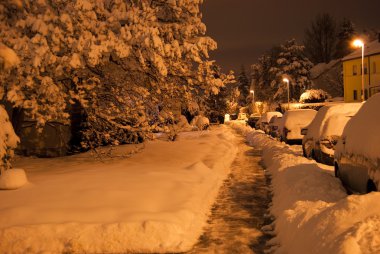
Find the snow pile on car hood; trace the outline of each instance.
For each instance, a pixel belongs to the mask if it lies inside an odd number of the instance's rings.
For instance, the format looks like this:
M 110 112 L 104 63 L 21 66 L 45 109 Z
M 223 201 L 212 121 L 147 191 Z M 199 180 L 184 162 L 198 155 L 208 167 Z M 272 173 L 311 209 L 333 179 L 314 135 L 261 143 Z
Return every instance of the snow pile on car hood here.
M 316 140 L 330 137 L 334 135 L 340 137 L 348 120 L 354 115 L 355 115 L 362 105 L 362 103 L 340 103 L 342 104 L 329 105 L 322 107 L 318 112 L 313 120 L 310 124 L 307 132 L 306 137 L 314 137 L 314 140 Z
M 233 127 L 246 134 L 248 142 L 253 146 L 263 150 L 263 161 L 272 178 L 273 198 L 270 212 L 276 218 L 273 224 L 275 236 L 268 244 L 275 253 L 290 253 L 294 254 L 313 253 L 335 253 L 339 254 L 380 253 L 380 235 L 379 231 L 380 225 L 380 193 L 373 193 L 361 196 L 355 195 L 347 196 L 345 191 L 338 179 L 334 177 L 333 168 L 328 166 L 316 163 L 303 157 L 291 147 L 270 138 L 261 132 L 249 130 L 245 127 L 239 127 L 234 123 Z

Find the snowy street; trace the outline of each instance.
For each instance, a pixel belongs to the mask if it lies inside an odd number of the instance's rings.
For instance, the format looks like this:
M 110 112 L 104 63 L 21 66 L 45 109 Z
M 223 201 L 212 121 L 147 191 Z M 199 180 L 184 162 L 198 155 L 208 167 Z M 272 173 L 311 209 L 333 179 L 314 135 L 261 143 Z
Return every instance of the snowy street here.
M 265 247 L 265 243 L 270 237 L 260 230 L 265 224 L 270 223 L 270 219 L 264 219 L 270 201 L 269 186 L 268 178 L 266 177 L 265 172 L 260 164 L 261 158 L 261 151 L 253 148 L 247 145 L 244 138 L 239 135 L 237 143 L 239 150 L 236 158 L 231 167 L 231 173 L 222 186 L 213 208 L 212 213 L 205 231 L 200 240 L 188 254 L 207 253 L 229 253 L 233 254 L 258 253 L 263 253 Z
M 334 176 L 334 168 L 303 157 L 297 146 L 289 146 L 272 138 L 260 131 L 253 130 L 242 122 L 230 122 L 230 125 L 246 138 L 250 145 L 263 151 L 263 163 L 271 177 L 272 202 L 269 208 L 270 213 L 274 218 L 273 223 L 266 228 L 269 232 L 273 232 L 275 236 L 267 242 L 269 253 L 316 253 L 320 254 L 329 253 L 349 254 L 380 253 L 380 242 L 379 231 L 380 219 L 379 192 L 374 192 L 364 195 L 348 195 L 340 180 Z

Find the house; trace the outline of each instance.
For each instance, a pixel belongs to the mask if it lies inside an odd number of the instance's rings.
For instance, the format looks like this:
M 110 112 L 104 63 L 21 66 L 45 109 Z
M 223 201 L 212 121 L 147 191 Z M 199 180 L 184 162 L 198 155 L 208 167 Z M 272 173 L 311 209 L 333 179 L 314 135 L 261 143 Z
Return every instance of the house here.
M 329 63 L 320 63 L 314 66 L 310 71 L 311 88 L 316 89 L 320 89 L 327 92 L 332 98 L 343 97 L 344 90 L 343 87 L 343 77 L 342 72 L 343 68 L 341 59 L 331 60 Z
M 348 55 L 342 59 L 343 63 L 343 72 L 344 94 L 344 102 L 356 102 L 361 101 L 362 89 L 362 51 L 363 50 L 359 49 L 354 52 Z M 380 92 L 380 33 L 378 40 L 373 41 L 369 43 L 365 44 L 364 55 L 364 95 L 365 99 L 367 99 L 376 93 Z

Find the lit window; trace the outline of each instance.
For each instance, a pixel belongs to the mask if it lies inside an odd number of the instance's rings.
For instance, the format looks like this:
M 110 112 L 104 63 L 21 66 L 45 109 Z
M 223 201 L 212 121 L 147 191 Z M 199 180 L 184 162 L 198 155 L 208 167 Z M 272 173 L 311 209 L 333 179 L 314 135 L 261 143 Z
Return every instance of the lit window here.
M 357 66 L 355 65 L 353 65 L 353 74 L 354 76 L 357 75 Z

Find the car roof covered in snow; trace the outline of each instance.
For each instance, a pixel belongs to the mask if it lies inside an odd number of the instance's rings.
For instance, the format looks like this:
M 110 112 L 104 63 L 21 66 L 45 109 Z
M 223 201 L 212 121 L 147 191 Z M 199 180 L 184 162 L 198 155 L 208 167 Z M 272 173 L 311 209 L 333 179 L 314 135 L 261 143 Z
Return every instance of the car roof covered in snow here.
M 347 153 L 351 154 L 360 155 L 377 162 L 380 158 L 380 94 L 376 94 L 366 101 L 354 117 L 352 117 L 345 127 L 342 135 L 345 139 L 345 144 L 344 148 Z M 343 146 L 339 145 L 337 149 L 340 153 L 343 147 Z

